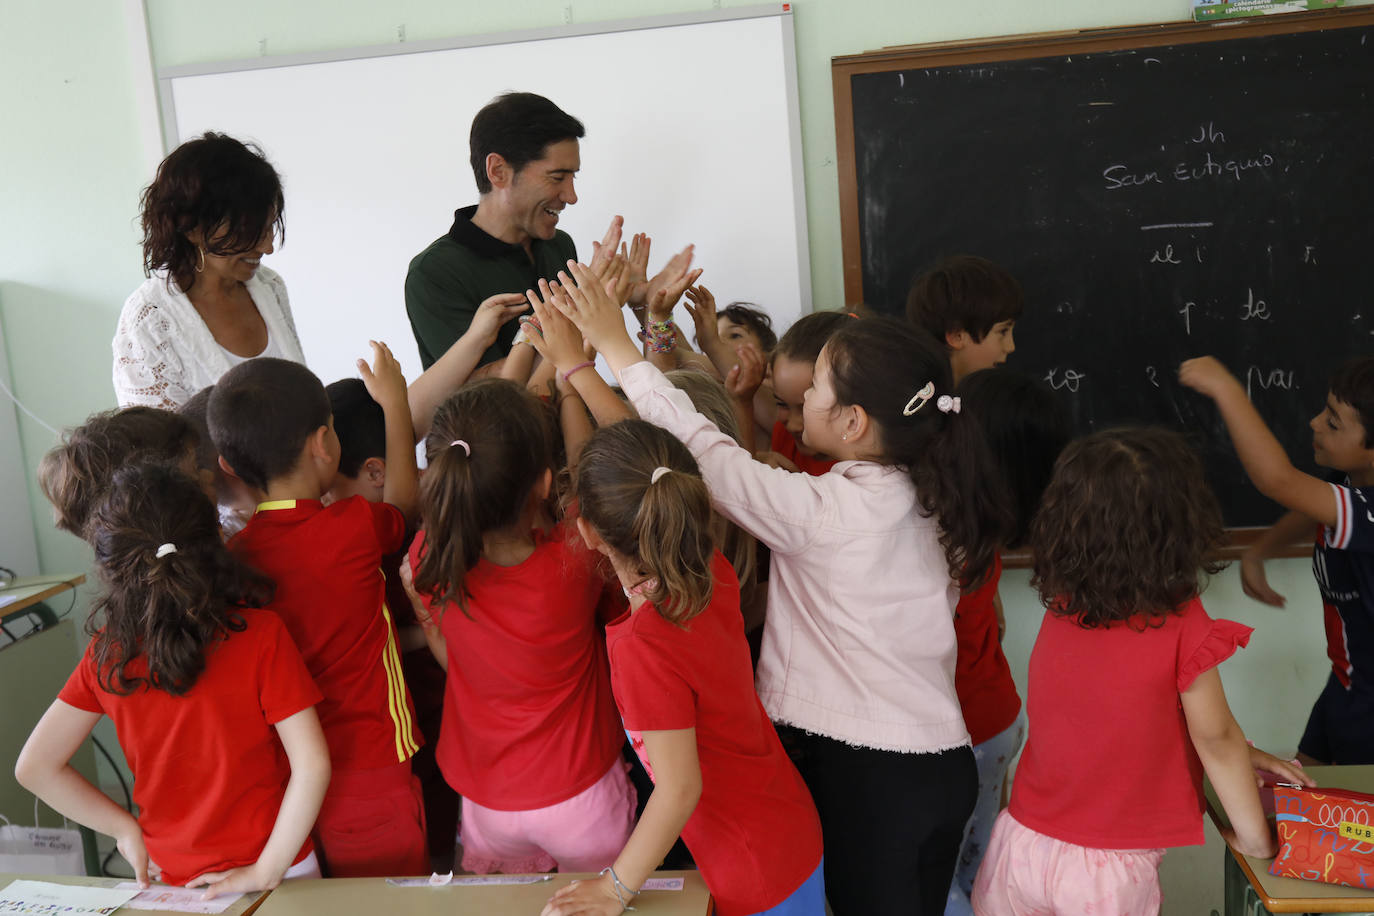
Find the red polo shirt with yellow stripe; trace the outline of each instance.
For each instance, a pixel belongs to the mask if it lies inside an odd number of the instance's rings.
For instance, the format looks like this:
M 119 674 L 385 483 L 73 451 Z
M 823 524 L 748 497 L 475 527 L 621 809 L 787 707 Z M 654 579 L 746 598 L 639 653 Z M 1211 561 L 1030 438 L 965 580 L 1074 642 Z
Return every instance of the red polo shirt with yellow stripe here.
M 251 520 L 227 545 L 239 558 L 276 581 L 275 597 L 267 606 L 281 617 L 325 699 L 316 706 L 335 771 L 375 769 L 407 762 L 421 744 L 411 699 L 402 676 L 396 628 L 385 598 L 386 582 L 381 568 L 382 556 L 401 549 L 405 532 L 404 516 L 396 507 L 355 496 L 325 506 L 318 500 L 281 500 L 262 503 Z

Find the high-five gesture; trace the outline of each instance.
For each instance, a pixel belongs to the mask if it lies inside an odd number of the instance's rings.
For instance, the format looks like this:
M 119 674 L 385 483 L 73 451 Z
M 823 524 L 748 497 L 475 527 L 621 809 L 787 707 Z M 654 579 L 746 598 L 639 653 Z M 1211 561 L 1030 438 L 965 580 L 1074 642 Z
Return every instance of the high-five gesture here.
M 627 332 L 620 306 L 609 291 L 595 278 L 588 267 L 574 261 L 568 261 L 568 272 L 560 272 L 559 279 L 563 295 L 553 297 L 553 304 L 578 327 L 588 343 L 604 356 L 617 376 L 623 368 L 641 360 L 642 354 Z M 540 305 L 547 306 L 547 300 Z

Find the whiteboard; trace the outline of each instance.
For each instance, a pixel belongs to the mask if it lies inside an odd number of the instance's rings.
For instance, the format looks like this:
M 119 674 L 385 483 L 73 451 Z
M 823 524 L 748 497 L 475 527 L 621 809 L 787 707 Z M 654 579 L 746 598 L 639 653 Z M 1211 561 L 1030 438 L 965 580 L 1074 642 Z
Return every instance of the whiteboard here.
M 791 13 L 786 5 L 434 42 L 159 70 L 165 139 L 169 148 L 211 129 L 258 143 L 283 177 L 287 240 L 264 262 L 284 276 L 308 365 L 326 382 L 355 374 L 354 359 L 368 354 L 367 339 L 386 340 L 413 381 L 421 367 L 404 306 L 404 281 L 410 259 L 451 227 L 455 209 L 478 201 L 467 148 L 471 118 L 494 96 L 509 90 L 542 93 L 585 124 L 576 204 L 564 211 L 559 226 L 573 237 L 584 262 L 614 214 L 624 214 L 627 233 L 646 231 L 653 238 L 651 273 L 674 251 L 695 242 L 702 279 L 722 306 L 733 299 L 757 302 L 770 312 L 779 331 L 812 310 Z M 679 324 L 692 327 L 685 310 L 679 309 Z

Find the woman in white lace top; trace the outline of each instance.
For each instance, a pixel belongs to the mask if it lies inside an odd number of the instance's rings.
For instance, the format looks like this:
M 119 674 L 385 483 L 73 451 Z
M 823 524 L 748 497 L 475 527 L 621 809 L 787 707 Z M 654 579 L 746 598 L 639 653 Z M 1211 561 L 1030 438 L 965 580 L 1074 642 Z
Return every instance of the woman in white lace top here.
M 175 409 L 239 362 L 259 356 L 273 356 L 305 363 L 289 306 L 285 284 L 275 272 L 259 265 L 263 255 L 272 253 L 275 238 L 284 231 L 284 202 L 279 176 L 258 149 L 222 134 L 209 133 L 178 146 L 163 162 L 141 199 L 145 282 L 126 300 L 112 344 L 114 386 L 119 406 L 143 405 Z

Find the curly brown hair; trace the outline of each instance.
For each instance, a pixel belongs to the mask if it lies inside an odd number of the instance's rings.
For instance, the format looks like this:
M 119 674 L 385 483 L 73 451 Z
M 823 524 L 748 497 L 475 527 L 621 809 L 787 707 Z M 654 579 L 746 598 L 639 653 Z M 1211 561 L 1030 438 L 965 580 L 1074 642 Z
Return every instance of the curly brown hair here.
M 145 275 L 162 269 L 183 293 L 192 287 L 200 254 L 187 235 L 198 229 L 205 238 L 204 251 L 224 257 L 253 250 L 269 229 L 284 242 L 284 195 L 278 174 L 256 145 L 247 144 L 223 134 L 208 132 L 179 146 L 161 162 L 153 181 L 141 195 L 141 218 Z
M 116 471 L 125 465 L 145 460 L 176 464 L 199 447 L 199 437 L 192 423 L 177 413 L 147 406 L 135 406 L 91 415 L 84 424 L 66 431 L 60 443 L 45 454 L 38 467 L 38 479 L 41 490 L 54 506 L 56 526 L 89 541 L 88 525 L 92 514 L 106 494 Z
M 237 609 L 264 606 L 272 600 L 273 582 L 236 560 L 221 540 L 216 508 L 191 478 L 165 465 L 148 463 L 123 468 L 116 472 L 107 495 L 91 519 L 92 542 L 104 590 L 93 608 L 85 628 L 93 638 L 93 654 L 99 686 L 113 694 L 128 695 L 143 687 L 182 696 L 191 689 L 203 671 L 213 643 L 246 626 Z M 146 674 L 133 673 L 130 666 L 141 657 L 146 660 Z M 158 557 L 160 546 L 174 544 L 175 550 Z
M 1224 539 L 1221 509 L 1205 478 L 1202 461 L 1182 435 L 1159 427 L 1109 429 L 1073 442 L 1062 452 L 1031 527 L 1030 544 L 1034 556 L 1031 583 L 1048 608 L 1088 629 L 1125 621 L 1138 628 L 1157 624 L 1199 593 L 1207 577 L 1227 565 L 1211 555 Z

